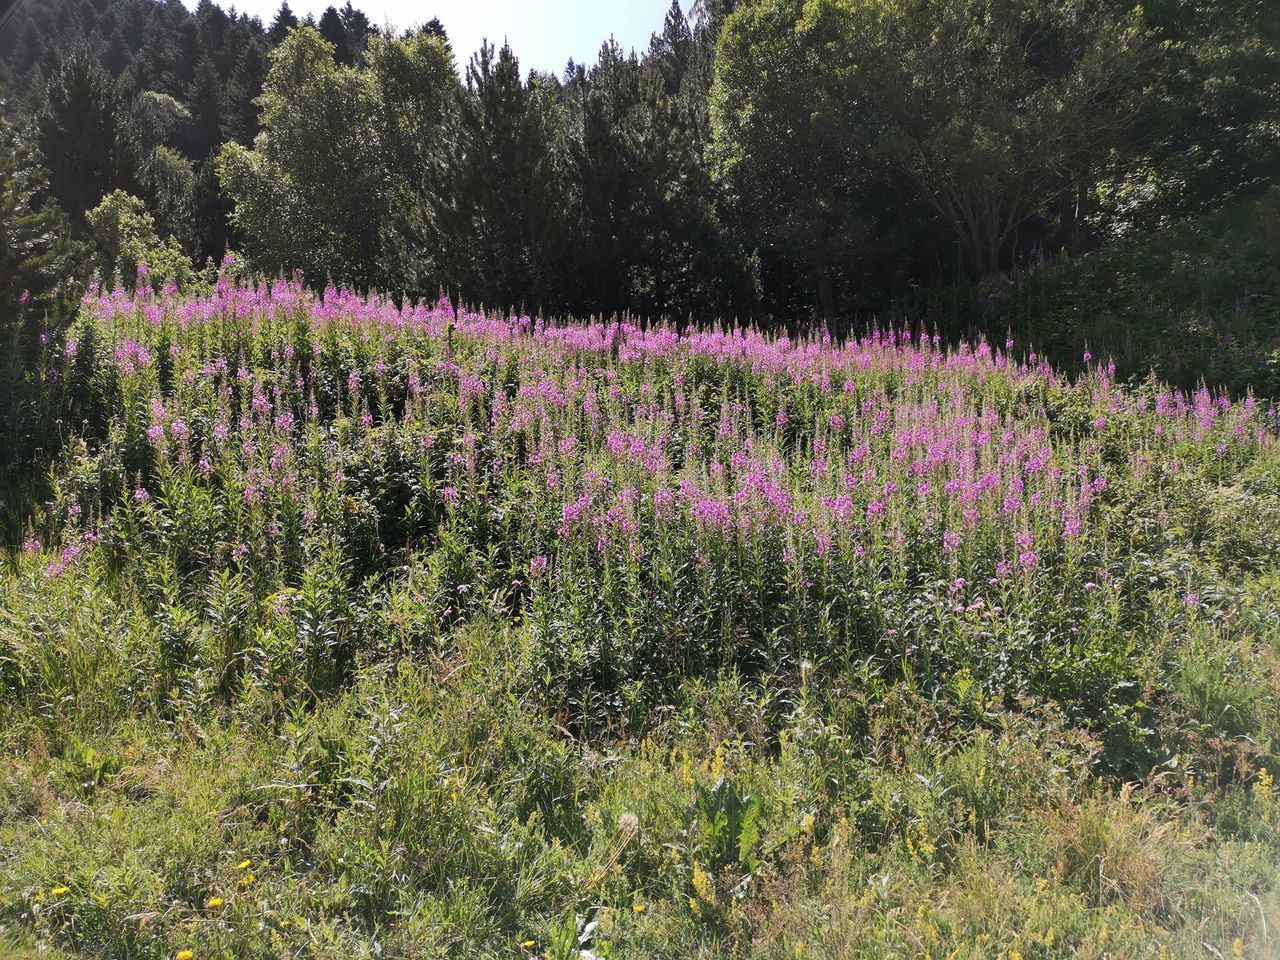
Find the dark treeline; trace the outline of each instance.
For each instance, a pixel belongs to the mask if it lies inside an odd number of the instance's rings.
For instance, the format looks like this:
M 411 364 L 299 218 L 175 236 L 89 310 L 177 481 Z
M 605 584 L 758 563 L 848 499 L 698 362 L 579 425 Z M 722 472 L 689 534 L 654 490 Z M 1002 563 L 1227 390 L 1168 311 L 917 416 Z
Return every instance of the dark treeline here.
M 47 0 L 20 6 L 0 36 L 7 102 L 2 133 L 9 242 L 0 265 L 0 288 L 10 310 L 21 295 L 47 298 L 73 276 L 131 277 L 137 261 L 146 260 L 152 275 L 185 283 L 231 248 L 256 271 L 302 270 L 313 283 L 346 283 L 421 298 L 444 292 L 468 302 L 547 312 L 831 322 L 914 303 L 926 312 L 944 290 L 951 305 L 1026 302 L 1027 277 L 1092 255 L 1160 237 L 1167 228 L 1259 201 L 1280 173 L 1280 16 L 1271 0 L 1157 0 L 1137 8 L 1119 0 L 754 0 L 699 0 L 687 15 L 676 0 L 648 48 L 636 54 L 606 42 L 593 64 L 569 63 L 560 75 L 523 71 L 514 50 L 486 46 L 460 62 L 439 20 L 389 36 L 350 4 L 301 21 L 284 3 L 270 24 L 203 1 L 191 12 L 177 0 Z

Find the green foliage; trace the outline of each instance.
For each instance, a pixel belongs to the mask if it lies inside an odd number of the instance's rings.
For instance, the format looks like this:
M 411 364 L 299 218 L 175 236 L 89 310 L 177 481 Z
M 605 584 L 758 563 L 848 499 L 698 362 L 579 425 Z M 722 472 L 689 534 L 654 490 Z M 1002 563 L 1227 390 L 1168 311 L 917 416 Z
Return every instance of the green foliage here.
M 85 216 L 97 256 L 97 275 L 107 284 L 149 284 L 157 288 L 170 284 L 184 289 L 198 278 L 177 240 L 171 235 L 163 242 L 157 236 L 154 223 L 141 200 L 117 190 L 108 195 Z
M 762 258 L 768 295 L 776 301 L 799 286 L 798 304 L 817 305 L 819 317 L 832 318 L 839 312 L 850 288 L 868 282 L 897 252 L 897 248 L 876 253 L 873 223 L 880 215 L 877 205 L 887 202 L 886 185 L 871 166 L 859 160 L 857 100 L 852 107 L 833 85 L 833 66 L 827 53 L 844 47 L 847 38 L 832 35 L 825 25 L 805 19 L 805 5 L 797 0 L 774 4 L 744 4 L 725 24 L 718 46 L 710 105 L 716 172 L 733 199 L 735 213 Z M 898 215 L 908 222 L 915 216 L 909 206 L 898 205 Z M 783 300 L 783 311 L 793 306 Z
M 48 463 L 46 457 L 56 443 L 53 428 L 60 414 L 51 397 L 57 386 L 49 382 L 47 365 L 53 345 L 68 320 L 81 291 L 74 278 L 82 269 L 84 250 L 73 238 L 68 218 L 48 195 L 48 180 L 34 148 L 0 114 L 0 529 L 13 536 L 8 521 L 27 510 L 29 497 L 38 495 L 31 486 L 31 474 L 39 475 Z
M 433 297 L 442 289 L 472 302 L 560 309 L 577 303 L 589 311 L 612 312 L 625 307 L 652 315 L 750 309 L 753 295 L 736 248 L 729 240 L 715 210 L 715 195 L 701 151 L 705 96 L 687 22 L 673 14 L 666 39 L 644 64 L 607 44 L 595 68 L 570 70 L 565 84 L 536 73 L 524 79 L 512 49 L 484 47 L 470 62 L 464 90 L 445 39 L 428 30 L 369 42 L 359 67 L 346 67 L 315 31 L 297 30 L 278 49 L 261 103 L 263 130 L 252 151 L 231 143 L 220 156 L 219 171 L 252 265 L 269 272 L 299 267 L 314 284 L 330 280 L 377 286 L 419 297 Z M 346 185 L 341 193 L 326 189 L 337 177 Z
M 728 19 L 720 41 L 711 107 L 718 171 L 735 195 L 756 243 L 783 240 L 780 255 L 818 297 L 822 317 L 834 317 L 849 303 L 851 285 L 875 284 L 882 293 L 888 289 L 873 267 L 861 277 L 850 270 L 909 256 L 908 245 L 952 230 L 968 275 L 975 281 L 1007 265 L 1017 250 L 1070 227 L 1052 226 L 1063 205 L 1092 183 L 1134 127 L 1143 67 L 1151 55 L 1139 15 L 1112 13 L 1110 4 L 1086 0 L 1070 3 L 940 0 L 890 4 L 832 2 L 747 4 Z
M 576 198 L 570 188 L 570 161 L 565 109 L 550 78 L 532 76 L 527 84 L 522 80 L 518 61 L 508 45 L 496 51 L 484 45 L 467 67 L 467 97 L 462 111 L 458 151 L 463 160 L 459 167 L 457 187 L 465 199 L 460 240 L 465 247 L 466 275 L 475 288 L 461 291 L 464 296 L 498 306 L 515 305 L 528 297 L 535 304 L 553 299 L 547 286 L 564 273 L 575 220 Z
M 178 239 L 184 251 L 198 248 L 195 239 L 197 227 L 197 179 L 195 170 L 187 159 L 171 148 L 160 146 L 151 151 L 145 169 L 147 208 L 155 218 L 157 233 Z
M 425 31 L 397 40 L 372 39 L 364 58 L 377 86 L 382 110 L 380 136 L 383 162 L 387 170 L 389 201 L 379 238 L 377 273 L 398 290 L 434 293 L 437 286 L 455 283 L 459 264 L 449 247 L 458 227 L 458 210 L 452 195 L 456 189 L 449 148 L 454 137 L 461 90 L 447 43 L 440 37 Z
M 323 302 L 297 284 L 236 285 L 228 272 L 207 295 L 100 293 L 46 363 L 59 372 L 58 402 L 81 427 L 61 455 L 0 580 L 0 915 L 11 942 L 81 955 L 312 956 L 966 956 L 1195 955 L 1267 957 L 1279 913 L 1280 607 L 1280 463 L 1265 411 L 1204 392 L 1184 397 L 1156 384 L 1126 390 L 1096 366 L 1075 381 L 977 343 L 949 351 L 893 334 L 849 346 L 602 323 L 535 326 L 518 318 L 398 306 L 334 290 Z M 1011 471 L 995 499 L 976 502 L 970 542 L 939 539 L 964 525 L 937 491 L 888 489 L 918 474 L 909 436 L 939 422 L 954 432 L 917 450 L 975 443 L 975 476 Z M 696 518 L 712 494 L 735 511 L 745 478 L 775 462 L 780 521 L 713 527 Z M 850 459 L 877 468 L 875 483 L 851 488 L 857 525 L 817 539 Z M 609 511 L 574 528 L 576 498 L 610 483 L 633 526 L 608 539 Z M 681 435 L 676 463 L 616 440 Z M 1065 505 L 1095 501 L 1077 531 L 1057 533 Z M 1043 506 L 1005 499 L 1016 475 Z M 1028 542 L 1039 556 L 1002 568 Z M 649 512 L 666 488 L 670 513 Z
M 1146 151 L 1155 164 L 1161 188 L 1147 214 L 1166 215 L 1178 212 L 1202 215 L 1275 184 L 1275 171 L 1280 163 L 1280 127 L 1277 123 L 1277 105 L 1280 101 L 1280 24 L 1266 0 L 1189 0 L 1185 2 L 1158 1 L 1143 6 L 1143 13 L 1164 53 L 1150 92 L 1159 102 Z
M 417 189 L 430 172 L 429 145 L 437 142 L 446 104 L 456 83 L 449 56 L 438 40 L 379 41 L 371 55 L 372 70 L 358 69 L 334 62 L 334 49 L 309 27 L 293 31 L 274 53 L 262 97 L 262 131 L 252 151 L 232 142 L 224 147 L 217 165 L 222 186 L 234 202 L 233 223 L 246 235 L 251 262 L 267 271 L 300 268 L 314 281 L 332 280 L 365 285 L 388 279 L 378 272 L 380 261 L 395 263 L 403 254 L 385 249 L 381 225 L 392 216 L 393 202 L 406 200 L 406 189 Z M 405 238 L 394 226 L 386 239 L 397 247 Z
M 38 145 L 49 167 L 50 191 L 66 211 L 74 217 L 81 218 L 105 195 L 113 190 L 137 191 L 137 173 L 142 162 L 133 112 L 117 86 L 87 49 L 74 49 L 51 81 L 37 120 Z
M 20 6 L 0 46 L 15 92 L 15 115 L 34 118 L 55 194 L 76 220 L 114 188 L 144 198 L 161 236 L 174 235 L 195 263 L 242 247 L 250 264 L 269 273 L 301 269 L 311 283 L 348 282 L 406 296 L 520 307 L 527 312 L 745 319 L 780 327 L 818 319 L 837 329 L 859 329 L 870 312 L 913 307 L 925 292 L 953 285 L 944 324 L 1004 337 L 1012 276 L 1060 262 L 1058 287 L 1074 302 L 1127 298 L 1134 286 L 1118 269 L 1076 270 L 1100 246 L 1159 245 L 1165 231 L 1188 231 L 1266 192 L 1280 166 L 1280 37 L 1266 0 L 1159 0 L 1136 8 L 1111 0 L 979 0 L 698 2 L 687 16 L 675 1 L 642 56 L 606 42 L 592 64 L 570 63 L 562 76 L 522 75 L 514 50 L 479 50 L 463 87 L 443 25 L 434 20 L 394 38 L 348 2 L 303 25 L 284 4 L 270 25 L 204 2 L 195 9 L 138 0 L 49 0 Z M 1271 382 L 1270 350 L 1237 349 L 1242 339 L 1267 340 L 1261 328 L 1213 349 L 1194 291 L 1174 282 L 1178 294 L 1111 315 L 1131 328 L 1105 331 L 1043 300 L 1036 347 L 1069 361 L 1083 341 L 1156 339 L 1180 353 L 1163 375 L 1257 385 Z M 1234 300 L 1251 302 L 1255 262 L 1217 264 Z M 1118 359 L 1150 364 L 1147 347 Z
M 228 240 L 226 204 L 216 200 L 216 180 L 202 175 L 211 151 L 227 139 L 247 144 L 256 132 L 257 112 L 251 101 L 260 94 L 268 39 L 259 19 L 231 15 L 214 3 L 201 3 L 192 11 L 180 4 L 159 4 L 143 0 L 46 0 L 40 4 L 16 3 L 0 39 L 0 72 L 7 74 L 14 115 L 34 120 L 51 174 L 53 191 L 80 226 L 80 216 L 116 188 L 144 198 L 165 232 L 176 235 L 192 259 L 221 258 Z M 173 156 L 156 153 L 159 146 L 175 152 L 198 175 L 194 191 Z
M 20 330 L 24 319 L 30 327 L 21 333 L 30 336 L 45 313 L 55 309 L 61 298 L 57 290 L 76 270 L 75 248 L 71 240 L 69 226 L 60 208 L 46 199 L 47 176 L 34 149 L 18 133 L 4 116 L 0 116 L 0 314 L 4 319 L 0 333 L 6 340 Z
M 962 302 L 958 310 L 935 299 L 918 298 L 909 309 L 915 315 L 927 315 L 949 328 L 963 324 L 1013 330 L 1047 353 L 1075 362 L 1086 350 L 1098 357 L 1113 356 L 1122 376 L 1143 379 L 1151 372 L 1189 389 L 1202 380 L 1241 394 L 1251 389 L 1260 396 L 1280 396 L 1280 359 L 1276 339 L 1280 332 L 1280 191 L 1274 188 L 1264 194 L 1239 201 L 1222 211 L 1169 227 L 1156 234 L 1127 236 L 1082 255 L 1038 264 L 1020 273 L 1012 290 L 987 303 Z
M 1278 145 L 1275 106 L 1280 67 L 1274 18 L 1236 0 L 1130 8 L 1103 0 L 1039 1 L 927 0 L 902 4 L 830 2 L 743 3 L 725 22 L 719 43 L 711 102 L 716 169 L 732 199 L 733 214 L 761 255 L 768 299 L 787 317 L 813 307 L 824 320 L 900 298 L 913 282 L 982 284 L 993 273 L 1131 231 L 1144 234 L 1274 183 Z M 988 294 L 1002 285 L 988 279 Z
M 731 865 L 753 870 L 760 864 L 753 855 L 760 839 L 761 802 L 758 798 L 743 794 L 735 784 L 723 777 L 710 789 L 699 787 L 697 797 L 697 810 L 704 854 L 709 865 L 718 870 Z

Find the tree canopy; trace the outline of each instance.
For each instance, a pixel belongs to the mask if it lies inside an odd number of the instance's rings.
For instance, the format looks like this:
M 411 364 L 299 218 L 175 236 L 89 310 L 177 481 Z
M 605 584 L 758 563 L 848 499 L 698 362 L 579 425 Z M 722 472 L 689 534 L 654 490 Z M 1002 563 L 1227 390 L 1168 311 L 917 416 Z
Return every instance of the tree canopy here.
M 39 152 L 49 192 L 87 240 L 86 214 L 115 190 L 140 199 L 160 236 L 172 236 L 195 264 L 237 249 L 253 267 L 428 298 L 443 290 L 466 301 L 544 311 L 825 323 L 897 307 L 923 290 L 968 289 L 981 301 L 1036 264 L 1140 236 L 1264 193 L 1280 171 L 1280 24 L 1263 0 L 1158 0 L 1140 7 L 1123 0 L 699 0 L 688 10 L 674 0 L 645 49 L 631 52 L 607 41 L 591 63 L 569 63 L 559 75 L 526 71 L 509 45 L 457 52 L 437 18 L 397 34 L 380 28 L 349 1 L 301 21 L 285 1 L 267 23 L 204 0 L 195 9 L 147 0 L 50 0 L 40 18 L 24 7 L 0 39 L 0 64 L 11 91 L 10 114 Z

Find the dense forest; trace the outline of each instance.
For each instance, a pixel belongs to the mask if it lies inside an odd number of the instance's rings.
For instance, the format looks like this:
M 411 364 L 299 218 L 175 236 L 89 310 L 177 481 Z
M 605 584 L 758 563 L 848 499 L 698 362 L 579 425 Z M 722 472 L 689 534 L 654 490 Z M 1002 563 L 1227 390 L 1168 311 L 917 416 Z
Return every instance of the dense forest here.
M 842 2 L 697 3 L 688 18 L 677 0 L 647 49 L 636 54 L 606 42 L 594 64 L 568 63 L 560 76 L 524 71 L 511 48 L 454 51 L 439 20 L 387 36 L 350 4 L 301 22 L 285 2 L 270 24 L 204 1 L 192 12 L 177 0 L 55 0 L 19 6 L 0 37 L 6 94 L 6 188 L 46 224 L 39 234 L 89 243 L 77 252 L 108 280 L 116 269 L 128 280 L 140 256 L 170 271 L 195 268 L 231 249 L 262 271 L 302 269 L 310 282 L 353 284 L 421 298 L 443 291 L 466 302 L 556 313 L 841 322 L 908 303 L 929 291 L 977 291 L 967 299 L 990 304 L 1038 266 L 1143 238 L 1262 196 L 1280 172 L 1280 20 L 1267 0 L 1162 0 L 1133 9 L 1115 0 L 916 0 L 887 7 Z M 44 293 L 66 269 L 50 267 L 59 254 L 43 249 L 27 254 L 48 268 L 8 268 L 5 296 Z

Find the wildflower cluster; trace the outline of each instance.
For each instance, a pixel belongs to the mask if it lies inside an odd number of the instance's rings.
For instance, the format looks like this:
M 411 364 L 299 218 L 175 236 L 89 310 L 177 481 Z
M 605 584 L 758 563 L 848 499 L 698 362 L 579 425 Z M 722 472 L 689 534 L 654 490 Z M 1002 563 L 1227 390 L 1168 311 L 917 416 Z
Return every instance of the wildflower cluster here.
M 902 657 L 918 675 L 938 675 L 961 663 L 994 689 L 1056 689 L 1068 664 L 1079 695 L 1091 664 L 1114 664 L 1126 624 L 1141 621 L 1145 593 L 1164 586 L 1136 573 L 1143 546 L 1178 535 L 1176 503 L 1184 476 L 1233 475 L 1276 451 L 1265 413 L 1250 399 L 1123 388 L 1105 363 L 1072 382 L 1040 358 L 981 342 L 948 346 L 921 332 L 877 330 L 855 339 L 774 337 L 751 329 L 679 329 L 622 322 L 558 322 L 391 302 L 331 288 L 316 296 L 294 281 L 241 286 L 224 277 L 209 296 L 91 291 L 64 354 L 68 387 L 111 413 L 92 431 L 102 438 L 68 473 L 98 472 L 92 483 L 67 484 L 62 505 L 61 554 L 47 572 L 55 576 L 99 542 L 112 563 L 127 568 L 163 556 L 181 578 L 195 571 L 248 577 L 271 616 L 300 629 L 307 614 L 289 601 L 321 556 L 350 584 L 408 582 L 438 624 L 409 632 L 408 643 L 434 643 L 443 628 L 482 613 L 525 620 L 564 683 L 588 680 L 598 691 L 731 666 L 751 670 L 836 650 Z M 1154 524 L 1135 520 L 1130 507 L 1137 493 L 1160 506 Z

